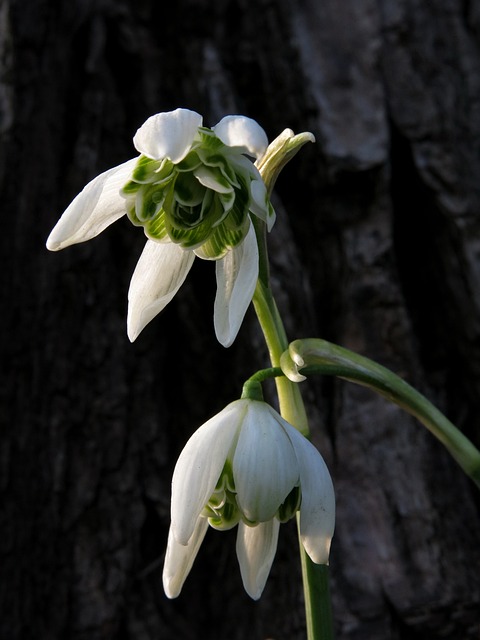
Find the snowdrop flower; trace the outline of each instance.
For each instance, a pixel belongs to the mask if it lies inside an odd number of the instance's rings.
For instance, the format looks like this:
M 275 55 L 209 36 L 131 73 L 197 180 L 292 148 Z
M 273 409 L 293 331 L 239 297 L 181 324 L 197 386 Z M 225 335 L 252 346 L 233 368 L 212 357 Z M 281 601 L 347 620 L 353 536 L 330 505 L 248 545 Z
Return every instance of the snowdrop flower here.
M 134 341 L 144 327 L 168 304 L 183 283 L 196 257 L 216 261 L 217 291 L 214 308 L 214 321 L 217 338 L 225 346 L 229 346 L 235 338 L 253 294 L 258 274 L 258 249 L 250 215 L 259 216 L 271 230 L 275 216 L 262 179 L 251 158 L 258 159 L 265 153 L 268 143 L 265 132 L 255 121 L 243 116 L 227 116 L 211 129 L 202 126 L 202 116 L 185 108 L 151 116 L 136 133 L 133 142 L 140 155 L 103 173 L 91 181 L 67 208 L 47 240 L 47 249 L 58 250 L 94 237 L 126 213 L 132 223 L 143 227 L 148 239 L 130 283 L 127 329 L 130 340 Z
M 327 564 L 335 517 L 335 499 L 331 478 L 322 456 L 312 444 L 265 402 L 245 398 L 233 402 L 198 429 L 188 441 L 176 464 L 172 482 L 171 522 L 163 575 L 164 588 L 168 597 L 173 598 L 179 595 L 210 523 L 215 529 L 226 530 L 238 525 L 236 550 L 245 591 L 254 599 L 259 599 L 265 585 L 276 550 L 280 523 L 288 521 L 300 509 L 300 537 L 307 553 L 316 564 Z

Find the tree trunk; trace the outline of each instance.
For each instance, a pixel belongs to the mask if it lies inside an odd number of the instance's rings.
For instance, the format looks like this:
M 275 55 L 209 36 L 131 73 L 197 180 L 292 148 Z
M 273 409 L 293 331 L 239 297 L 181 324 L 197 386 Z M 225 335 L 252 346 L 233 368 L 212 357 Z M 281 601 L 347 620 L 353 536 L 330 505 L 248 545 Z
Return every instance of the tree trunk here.
M 283 525 L 276 559 L 262 599 L 254 604 L 243 591 L 235 555 L 234 533 L 209 532 L 179 599 L 168 601 L 160 584 L 169 520 L 170 479 L 176 458 L 192 431 L 239 395 L 244 379 L 269 363 L 254 315 L 250 311 L 234 345 L 226 351 L 214 339 L 212 316 L 215 283 L 213 265 L 199 260 L 173 303 L 130 345 L 125 333 L 128 282 L 144 242 L 143 233 L 123 219 L 93 241 L 53 255 L 45 251 L 45 238 L 69 202 L 93 176 L 135 155 L 130 138 L 149 115 L 181 106 L 199 111 L 209 127 L 230 112 L 255 117 L 272 139 L 285 128 L 314 132 L 318 143 L 305 147 L 280 176 L 273 199 L 279 219 L 269 239 L 274 285 L 290 338 L 320 336 L 388 365 L 427 395 L 479 445 L 480 375 L 480 110 L 480 9 L 472 0 L 369 0 L 235 1 L 179 0 L 171 4 L 141 0 L 0 1 L 0 110 L 2 233 L 1 395 L 0 636 L 6 640 L 63 640 L 254 639 L 300 640 L 305 634 L 295 526 Z M 327 460 L 336 488 L 338 517 L 330 564 L 337 640 L 478 640 L 480 632 L 480 503 L 478 493 L 438 443 L 413 419 L 364 388 L 331 379 L 303 383 L 315 443 Z

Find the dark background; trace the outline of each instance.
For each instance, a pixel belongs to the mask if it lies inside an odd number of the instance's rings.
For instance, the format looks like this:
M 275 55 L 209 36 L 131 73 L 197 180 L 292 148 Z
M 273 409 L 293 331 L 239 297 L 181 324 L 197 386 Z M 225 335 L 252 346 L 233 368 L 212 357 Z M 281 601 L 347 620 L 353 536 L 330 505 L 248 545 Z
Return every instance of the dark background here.
M 257 119 L 272 139 L 286 127 L 314 132 L 318 143 L 306 146 L 279 177 L 274 199 L 279 219 L 270 238 L 275 292 L 291 338 L 321 335 L 393 368 L 427 395 L 479 445 L 480 383 L 480 4 L 475 0 L 235 0 L 178 0 L 174 3 L 146 0 L 0 0 L 0 241 L 1 245 L 0 518 L 0 637 L 4 640 L 241 640 L 299 640 L 306 637 L 294 523 L 282 527 L 278 553 L 262 599 L 253 604 L 242 589 L 234 548 L 235 533 L 209 532 L 180 598 L 169 602 L 162 592 L 161 573 L 169 520 L 170 479 L 176 457 L 191 432 L 240 393 L 243 380 L 268 362 L 253 312 L 249 312 L 235 344 L 226 351 L 214 339 L 212 315 L 215 286 L 213 265 L 198 260 L 174 302 L 131 345 L 125 336 L 128 282 L 144 242 L 143 232 L 122 219 L 95 240 L 54 255 L 45 251 L 45 238 L 71 199 L 94 175 L 135 155 L 130 139 L 149 114 L 182 106 L 199 111 L 211 127 L 225 114 L 240 113 Z M 412 419 L 364 389 L 329 379 L 304 384 L 314 441 L 329 464 L 336 488 L 339 517 L 330 560 L 337 640 L 478 640 L 480 633 L 480 521 L 478 492 L 432 437 Z

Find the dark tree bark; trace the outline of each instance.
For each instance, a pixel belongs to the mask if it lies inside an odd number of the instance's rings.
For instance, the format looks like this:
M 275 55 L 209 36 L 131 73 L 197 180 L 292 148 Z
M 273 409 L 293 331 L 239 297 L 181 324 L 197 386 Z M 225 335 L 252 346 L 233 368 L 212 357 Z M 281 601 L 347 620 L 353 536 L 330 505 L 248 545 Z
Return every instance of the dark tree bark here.
M 270 238 L 274 283 L 291 338 L 323 336 L 387 365 L 425 393 L 480 445 L 480 278 L 480 10 L 477 2 L 448 0 L 236 1 L 179 0 L 170 4 L 145 0 L 0 1 L 0 168 L 2 244 L 0 531 L 0 637 L 5 640 L 125 640 L 253 638 L 300 639 L 305 635 L 295 527 L 282 526 L 278 553 L 262 599 L 253 604 L 243 592 L 234 552 L 234 533 L 209 532 L 180 598 L 169 602 L 161 588 L 161 571 L 169 520 L 170 478 L 177 455 L 193 430 L 239 395 L 244 378 L 268 363 L 253 313 L 249 313 L 235 344 L 227 352 L 215 342 L 212 320 L 214 281 L 213 265 L 198 261 L 177 297 L 131 346 L 124 335 L 128 281 L 145 240 L 142 233 L 123 219 L 93 241 L 54 255 L 44 249 L 45 238 L 68 203 L 94 175 L 133 156 L 132 135 L 150 114 L 183 106 L 200 111 L 210 127 L 227 113 L 243 113 L 260 121 L 271 139 L 286 127 L 314 132 L 318 142 L 303 149 L 279 179 L 275 195 L 278 222 Z M 338 640 L 478 640 L 480 632 L 480 522 L 478 493 L 438 443 L 409 416 L 362 388 L 326 378 L 304 384 L 314 441 L 329 463 L 337 492 L 338 516 L 331 563 L 335 622 Z

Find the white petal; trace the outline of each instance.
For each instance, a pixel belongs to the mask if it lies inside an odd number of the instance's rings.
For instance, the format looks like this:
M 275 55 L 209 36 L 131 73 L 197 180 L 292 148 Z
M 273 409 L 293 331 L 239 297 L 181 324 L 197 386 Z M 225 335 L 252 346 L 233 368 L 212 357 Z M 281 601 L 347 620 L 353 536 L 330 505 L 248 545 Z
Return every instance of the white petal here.
M 171 509 L 172 529 L 177 540 L 181 544 L 186 544 L 192 535 L 198 516 L 211 497 L 222 471 L 239 426 L 243 419 L 246 409 L 246 403 L 241 399 L 230 404 L 218 414 L 202 425 L 190 438 L 181 453 L 176 464 L 172 481 L 172 492 Z
M 258 276 L 258 248 L 254 228 L 250 224 L 250 228 L 242 243 L 227 253 L 224 258 L 216 262 L 217 291 L 214 306 L 214 323 L 217 339 L 225 347 L 229 347 L 233 342 L 238 332 L 248 307 L 252 299 Z
M 254 527 L 246 526 L 243 522 L 239 523 L 237 536 L 236 549 L 243 583 L 247 594 L 256 601 L 260 598 L 270 571 L 277 547 L 279 528 L 279 521 L 275 518 Z
M 270 232 L 275 222 L 276 215 L 270 202 L 269 202 L 265 184 L 261 178 L 257 180 L 253 180 L 250 185 L 250 189 L 252 198 L 250 204 L 250 211 L 266 223 L 268 232 Z
M 254 120 L 245 116 L 231 115 L 223 118 L 213 129 L 217 137 L 228 146 L 240 148 L 241 151 L 250 155 L 258 159 L 264 154 L 268 145 L 268 140 L 265 132 L 261 126 Z
M 203 119 L 201 115 L 191 110 L 179 108 L 173 111 L 161 113 L 151 116 L 137 131 L 133 140 L 135 148 L 141 153 L 150 158 L 156 160 L 168 158 L 174 163 L 180 162 L 188 153 L 198 129 L 202 124 Z
M 120 190 L 128 181 L 138 158 L 134 158 L 101 174 L 88 183 L 72 202 L 63 214 L 50 234 L 46 244 L 48 249 L 54 251 L 62 249 L 70 245 L 86 241 L 98 235 L 107 227 L 126 213 L 125 200 L 120 194 Z
M 322 457 L 318 451 L 308 440 L 289 424 L 285 423 L 285 427 L 296 453 L 300 470 L 300 481 L 302 495 L 300 513 L 300 536 L 305 549 L 312 561 L 318 564 L 328 564 L 330 547 L 335 527 L 335 497 L 333 485 L 329 471 Z
M 163 572 L 163 584 L 165 593 L 168 598 L 174 598 L 178 596 L 191 569 L 194 561 L 208 528 L 208 519 L 199 517 L 193 534 L 187 545 L 181 545 L 176 541 L 171 528 L 169 531 L 167 548 Z
M 144 328 L 157 314 L 161 312 L 174 296 L 182 285 L 193 263 L 195 256 L 192 251 L 185 250 L 173 243 L 162 243 L 151 240 L 147 240 L 145 247 L 138 261 L 130 283 L 128 298 L 129 302 L 127 322 L 127 331 L 129 339 L 133 342 Z
M 283 420 L 277 412 L 264 402 L 249 401 L 248 410 L 243 421 L 233 460 L 233 471 L 238 505 L 247 519 L 253 522 L 263 522 L 271 519 L 292 490 L 299 482 L 299 469 L 294 449 L 289 438 L 279 422 Z

